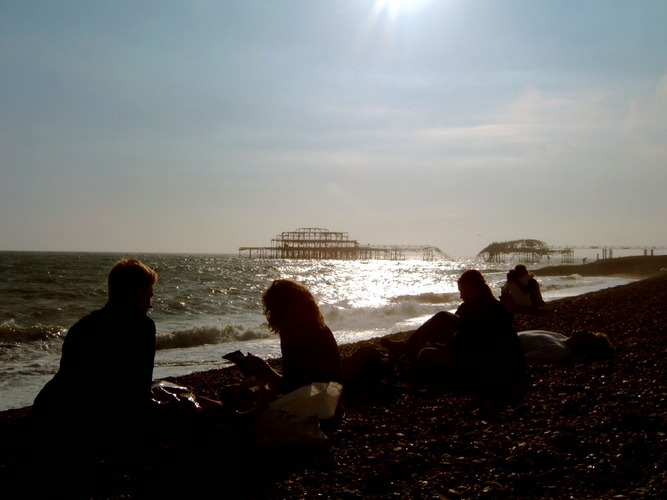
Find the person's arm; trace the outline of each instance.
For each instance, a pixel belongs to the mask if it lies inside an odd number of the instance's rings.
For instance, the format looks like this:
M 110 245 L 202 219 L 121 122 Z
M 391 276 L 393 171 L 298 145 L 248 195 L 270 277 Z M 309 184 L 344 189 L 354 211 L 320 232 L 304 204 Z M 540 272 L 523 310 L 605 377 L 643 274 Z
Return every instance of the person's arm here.
M 507 307 L 510 311 L 514 312 L 516 308 L 516 304 L 512 296 L 507 289 L 503 289 L 501 292 L 499 299 L 500 302 Z
M 540 307 L 544 305 L 544 301 L 542 297 L 539 282 L 535 279 L 533 277 L 529 283 L 530 287 L 529 291 L 532 305 L 536 308 Z
M 271 367 L 266 361 L 252 354 L 248 354 L 245 359 L 243 365 L 242 370 L 244 374 L 255 377 L 264 383 L 268 385 L 270 389 L 278 389 L 282 382 L 282 375 Z

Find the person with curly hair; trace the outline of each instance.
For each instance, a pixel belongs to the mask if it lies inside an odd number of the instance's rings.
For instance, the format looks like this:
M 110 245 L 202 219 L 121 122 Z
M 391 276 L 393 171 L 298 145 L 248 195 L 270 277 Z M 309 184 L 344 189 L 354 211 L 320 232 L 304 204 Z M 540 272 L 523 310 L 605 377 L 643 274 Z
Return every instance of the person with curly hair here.
M 342 382 L 341 356 L 334 335 L 326 324 L 314 296 L 302 283 L 288 279 L 279 279 L 273 281 L 263 294 L 262 302 L 269 329 L 280 337 L 281 358 L 280 369 L 275 369 L 265 360 L 250 353 L 243 355 L 239 350 L 223 357 L 235 363 L 243 375 L 241 383 L 221 387 L 218 401 L 209 401 L 222 407 L 223 413 L 235 423 L 239 417 L 243 420 L 254 417 L 266 408 L 273 401 L 291 392 L 314 383 Z
M 313 382 L 341 381 L 341 359 L 337 344 L 332 332 L 325 323 L 315 298 L 305 286 L 293 280 L 281 279 L 273 281 L 263 295 L 262 302 L 269 329 L 279 335 L 282 358 L 281 371 L 274 370 L 266 361 L 249 353 L 243 364 L 243 371 L 268 384 L 269 388 L 285 393 Z

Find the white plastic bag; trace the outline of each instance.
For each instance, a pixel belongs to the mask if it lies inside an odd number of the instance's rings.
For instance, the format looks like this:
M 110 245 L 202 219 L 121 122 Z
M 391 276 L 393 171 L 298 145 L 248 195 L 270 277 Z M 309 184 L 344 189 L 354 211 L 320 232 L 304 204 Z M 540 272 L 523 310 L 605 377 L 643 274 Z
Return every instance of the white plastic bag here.
M 195 410 L 201 407 L 194 394 L 189 387 L 179 385 L 166 380 L 158 380 L 153 382 L 151 389 L 151 398 L 153 403 L 162 406 L 168 405 L 173 406 L 177 405 L 184 408 L 190 408 Z
M 287 443 L 312 445 L 325 443 L 329 438 L 321 431 L 320 420 L 334 417 L 342 391 L 342 385 L 336 382 L 318 382 L 300 388 L 277 399 L 270 404 L 267 409 L 257 416 L 253 423 L 256 443 Z

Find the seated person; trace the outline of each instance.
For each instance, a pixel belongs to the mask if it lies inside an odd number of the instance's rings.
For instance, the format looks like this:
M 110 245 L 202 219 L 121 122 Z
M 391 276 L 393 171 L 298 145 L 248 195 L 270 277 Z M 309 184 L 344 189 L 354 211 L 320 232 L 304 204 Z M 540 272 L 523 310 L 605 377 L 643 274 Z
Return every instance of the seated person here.
M 57 426 L 61 431 L 64 438 L 70 441 L 80 439 L 82 443 L 93 445 L 99 440 L 114 441 L 118 438 L 144 433 L 152 426 L 151 415 L 152 407 L 151 392 L 156 344 L 156 329 L 154 321 L 148 316 L 157 276 L 153 269 L 136 259 L 122 259 L 112 268 L 108 276 L 108 300 L 104 306 L 82 318 L 70 328 L 63 342 L 59 369 L 50 381 L 46 383 L 35 398 L 31 413 L 32 419 L 39 425 Z
M 341 381 L 341 358 L 335 338 L 325 322 L 315 299 L 306 287 L 292 280 L 281 279 L 273 281 L 262 297 L 265 315 L 270 329 L 279 335 L 282 358 L 280 370 L 274 369 L 264 360 L 250 353 L 237 363 L 243 374 L 251 381 L 241 387 L 236 386 L 223 388 L 220 394 L 221 403 L 233 406 L 246 396 L 251 383 L 266 390 L 261 390 L 261 397 L 252 408 L 253 413 L 272 400 L 298 388 L 316 382 Z
M 513 323 L 513 315 L 496 299 L 481 273 L 476 270 L 467 270 L 459 277 L 458 285 L 462 301 L 455 314 L 444 312 L 438 313 L 418 329 L 405 341 L 403 347 L 386 341 L 380 343 L 395 355 L 410 356 L 415 360 L 416 366 L 423 374 L 454 380 L 466 385 L 484 389 L 507 387 L 522 383 L 525 375 L 525 359 Z
M 575 332 L 569 337 L 557 332 L 541 330 L 528 330 L 517 333 L 528 364 L 540 364 L 566 361 L 577 357 L 587 359 L 603 359 L 609 357 L 612 351 L 608 336 L 601 332 L 595 332 L 579 331 Z
M 530 296 L 518 278 L 517 272 L 513 269 L 506 274 L 506 281 L 502 286 L 499 300 L 512 312 L 514 313 L 533 312 L 532 302 Z
M 500 301 L 513 313 L 532 313 L 536 312 L 545 304 L 541 294 L 540 286 L 533 274 L 529 273 L 525 265 L 519 264 L 512 270 L 507 273 L 507 280 L 501 289 Z

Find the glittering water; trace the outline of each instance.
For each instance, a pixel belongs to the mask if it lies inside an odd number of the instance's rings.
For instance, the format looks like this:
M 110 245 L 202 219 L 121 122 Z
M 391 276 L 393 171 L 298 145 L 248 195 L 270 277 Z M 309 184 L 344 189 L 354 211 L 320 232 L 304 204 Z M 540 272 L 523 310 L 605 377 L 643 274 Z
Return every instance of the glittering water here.
M 324 261 L 254 260 L 228 255 L 172 254 L 134 255 L 156 269 L 159 274 L 151 314 L 157 325 L 158 337 L 155 379 L 225 366 L 221 355 L 237 348 L 264 357 L 279 357 L 278 339 L 267 329 L 261 306 L 261 294 L 274 278 L 293 278 L 306 284 L 318 300 L 326 321 L 340 345 L 413 328 L 439 310 L 454 310 L 460 302 L 455 280 L 465 268 L 482 269 L 494 291 L 498 291 L 510 266 L 473 261 L 440 260 L 428 262 L 420 260 L 386 261 Z M 113 265 L 123 254 L 77 253 L 0 252 L 0 410 L 30 405 L 41 387 L 57 370 L 62 342 L 68 328 L 85 314 L 104 305 L 106 298 L 106 276 Z M 576 275 L 539 278 L 545 300 L 578 294 L 627 282 L 618 278 L 585 278 Z

